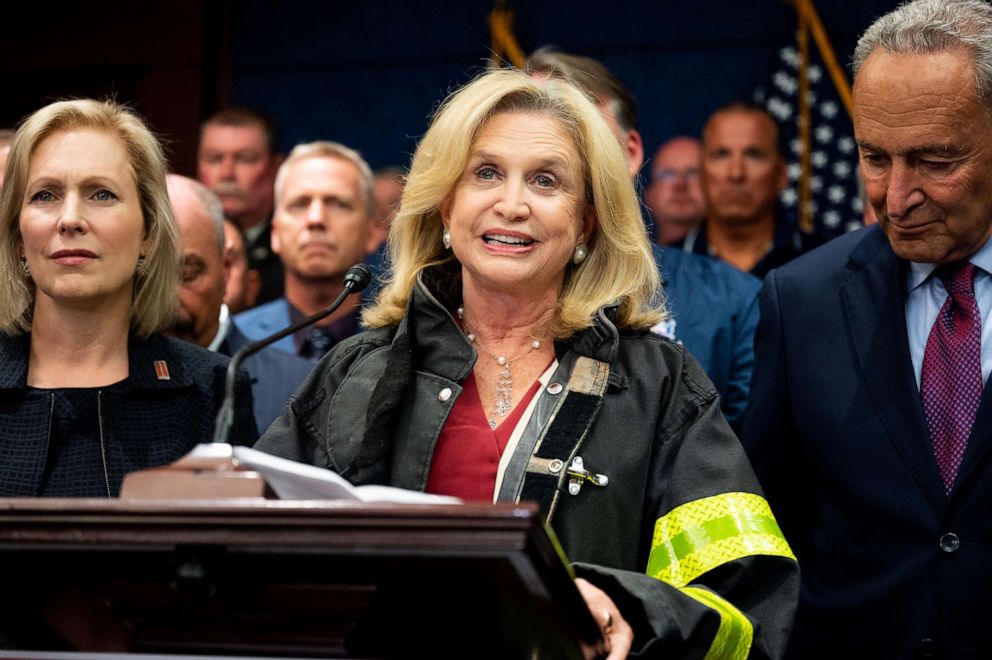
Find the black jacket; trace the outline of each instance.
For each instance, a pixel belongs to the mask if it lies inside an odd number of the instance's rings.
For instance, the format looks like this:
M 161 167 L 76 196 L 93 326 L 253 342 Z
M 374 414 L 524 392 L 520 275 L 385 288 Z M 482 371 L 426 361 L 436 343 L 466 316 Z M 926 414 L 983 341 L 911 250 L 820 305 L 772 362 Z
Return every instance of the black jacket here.
M 103 433 L 105 457 L 97 452 L 76 470 L 103 472 L 107 486 L 97 492 L 71 492 L 72 496 L 95 497 L 117 496 L 124 475 L 135 470 L 166 464 L 178 459 L 198 443 L 212 441 L 215 414 L 223 397 L 227 358 L 184 342 L 154 334 L 146 340 L 131 336 L 128 347 L 129 375 L 121 387 L 112 387 L 99 395 L 99 415 Z M 30 335 L 11 337 L 0 335 L 0 496 L 35 496 L 39 494 L 51 442 L 50 427 L 55 400 L 52 391 L 30 389 L 27 384 Z M 252 444 L 258 435 L 252 412 L 251 392 L 247 374 L 240 371 L 236 389 L 238 398 L 232 440 L 241 444 Z
M 992 461 L 992 386 L 987 384 L 954 487 L 946 493 L 932 450 L 910 353 L 905 308 L 908 263 L 897 257 L 881 229 L 876 225 L 844 236 L 772 273 L 765 279 L 750 407 L 742 439 L 785 533 L 802 565 L 802 596 L 789 656 L 796 659 L 841 658 L 992 658 L 992 640 L 985 603 L 992 589 Z
M 718 395 L 698 364 L 679 345 L 648 332 L 620 331 L 613 322 L 613 308 L 604 308 L 590 328 L 556 345 L 558 366 L 525 427 L 504 474 L 498 498 L 503 501 L 537 500 L 578 573 L 609 593 L 635 629 L 635 651 L 646 657 L 777 657 L 784 648 L 798 595 L 798 568 L 764 501 L 742 448 L 720 412 Z M 398 327 L 373 329 L 339 343 L 326 355 L 255 448 L 335 470 L 356 483 L 383 483 L 415 490 L 424 490 L 436 440 L 478 356 L 450 316 L 451 301 L 427 283 L 430 273 L 415 288 L 406 316 Z M 563 467 L 581 456 L 587 470 L 608 476 L 605 487 L 585 483 L 573 493 Z

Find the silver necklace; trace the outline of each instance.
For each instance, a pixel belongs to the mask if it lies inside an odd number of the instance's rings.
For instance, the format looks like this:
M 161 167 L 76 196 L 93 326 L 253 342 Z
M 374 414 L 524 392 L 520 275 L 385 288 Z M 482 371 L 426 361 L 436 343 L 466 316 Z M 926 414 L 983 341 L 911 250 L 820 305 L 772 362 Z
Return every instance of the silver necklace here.
M 533 340 L 527 350 L 514 357 L 494 354 L 477 342 L 476 337 L 464 320 L 464 307 L 458 307 L 456 311 L 466 331 L 466 338 L 474 345 L 488 355 L 501 367 L 496 385 L 496 397 L 488 421 L 490 428 L 494 430 L 498 425 L 496 419 L 505 417 L 512 408 L 513 383 L 511 365 L 520 358 L 541 347 L 541 341 L 537 339 Z

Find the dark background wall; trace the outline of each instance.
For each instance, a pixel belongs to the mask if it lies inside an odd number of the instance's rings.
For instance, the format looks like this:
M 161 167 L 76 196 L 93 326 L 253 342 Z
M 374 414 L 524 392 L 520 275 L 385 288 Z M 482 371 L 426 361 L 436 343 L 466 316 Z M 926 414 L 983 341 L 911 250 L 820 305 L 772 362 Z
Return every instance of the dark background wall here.
M 117 0 L 95 3 L 12 3 L 6 7 L 0 125 L 10 125 L 46 102 L 66 96 L 115 96 L 136 106 L 168 143 L 175 170 L 193 173 L 197 123 L 226 103 L 250 104 L 270 112 L 279 120 L 283 150 L 300 141 L 323 138 L 338 140 L 360 149 L 374 167 L 406 163 L 436 104 L 452 89 L 482 70 L 491 44 L 487 19 L 494 3 L 482 0 L 463 1 L 275 2 L 268 0 L 179 0 L 139 2 Z M 770 77 L 779 49 L 794 42 L 795 10 L 783 0 L 635 0 L 614 2 L 533 0 L 508 3 L 515 10 L 514 32 L 525 53 L 547 43 L 600 59 L 634 90 L 641 108 L 641 129 L 649 153 L 668 135 L 697 132 L 710 109 L 739 98 L 747 98 Z M 847 63 L 858 34 L 877 16 L 896 6 L 896 0 L 819 0 L 815 3 L 841 62 Z

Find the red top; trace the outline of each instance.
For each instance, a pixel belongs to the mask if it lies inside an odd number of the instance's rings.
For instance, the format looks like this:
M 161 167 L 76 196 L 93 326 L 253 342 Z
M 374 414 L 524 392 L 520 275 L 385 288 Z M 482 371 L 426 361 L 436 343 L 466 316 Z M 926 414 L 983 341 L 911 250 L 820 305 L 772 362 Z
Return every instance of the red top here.
M 474 374 L 470 373 L 437 440 L 425 492 L 455 496 L 467 501 L 481 501 L 492 502 L 500 459 L 520 419 L 541 386 L 539 379 L 535 381 L 521 400 L 495 430 L 490 428 L 487 415 L 480 398 Z

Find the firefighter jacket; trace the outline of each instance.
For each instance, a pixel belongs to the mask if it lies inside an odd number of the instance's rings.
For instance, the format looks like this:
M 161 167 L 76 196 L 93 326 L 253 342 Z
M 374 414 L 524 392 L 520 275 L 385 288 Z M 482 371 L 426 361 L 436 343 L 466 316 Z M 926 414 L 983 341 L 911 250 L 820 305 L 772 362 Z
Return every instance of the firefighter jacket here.
M 578 574 L 606 591 L 635 630 L 634 652 L 642 657 L 778 658 L 784 651 L 798 599 L 798 566 L 771 513 L 740 444 L 721 413 L 718 395 L 698 364 L 681 346 L 646 331 L 626 332 L 613 325 L 614 309 L 605 307 L 587 330 L 556 344 L 557 367 L 534 410 L 503 477 L 498 500 L 537 500 Z M 477 357 L 449 312 L 456 306 L 440 292 L 436 272 L 426 272 L 415 287 L 404 319 L 398 326 L 368 330 L 337 345 L 321 362 L 255 447 L 277 455 L 335 470 L 357 484 L 378 483 L 416 490 L 425 488 L 435 441 Z M 576 479 L 576 458 L 590 477 Z

